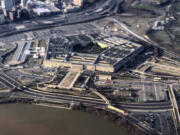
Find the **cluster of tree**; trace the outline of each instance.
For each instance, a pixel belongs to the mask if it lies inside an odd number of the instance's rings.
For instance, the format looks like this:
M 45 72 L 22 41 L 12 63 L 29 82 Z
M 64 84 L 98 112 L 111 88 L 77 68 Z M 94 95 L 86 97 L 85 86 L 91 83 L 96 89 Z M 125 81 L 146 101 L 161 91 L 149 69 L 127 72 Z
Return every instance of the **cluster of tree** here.
M 116 114 L 105 110 L 95 108 L 87 107 L 82 104 L 79 104 L 79 107 L 75 106 L 78 107 L 75 109 L 81 110 L 85 112 L 87 112 L 102 118 L 106 120 L 111 121 L 118 126 L 122 128 L 128 129 L 127 130 L 128 132 L 134 135 L 145 135 L 147 134 L 143 132 L 143 131 L 136 127 L 131 123 L 124 118 L 119 116 L 119 115 Z

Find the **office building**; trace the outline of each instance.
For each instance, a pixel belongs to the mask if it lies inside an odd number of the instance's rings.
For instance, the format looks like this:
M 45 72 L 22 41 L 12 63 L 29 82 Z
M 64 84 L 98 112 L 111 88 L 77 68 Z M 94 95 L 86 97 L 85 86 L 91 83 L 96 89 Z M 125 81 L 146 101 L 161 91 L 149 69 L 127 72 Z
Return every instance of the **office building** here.
M 73 0 L 72 3 L 77 6 L 82 6 L 84 0 Z
M 13 5 L 13 0 L 2 0 L 1 3 L 2 9 L 5 9 L 7 11 L 11 11 L 13 7 L 14 3 Z
M 22 7 L 26 7 L 27 0 L 21 0 L 21 5 Z
M 0 24 L 6 23 L 5 22 L 5 16 L 2 14 L 0 14 Z
M 50 68 L 59 67 L 68 67 L 74 69 L 74 66 L 78 66 L 82 68 L 83 69 L 94 71 L 111 72 L 115 72 L 120 68 L 125 65 L 130 61 L 134 59 L 139 53 L 143 51 L 144 47 L 142 45 L 135 43 L 129 41 L 118 37 L 103 37 L 105 38 L 99 40 L 98 42 L 103 42 L 107 47 L 102 46 L 98 44 L 95 46 L 99 46 L 101 47 L 103 51 L 99 53 L 95 53 L 91 52 L 91 53 L 80 49 L 83 47 L 80 47 L 76 46 L 80 44 L 81 43 L 69 42 L 71 41 L 66 39 L 70 38 L 75 40 L 77 38 L 70 36 L 72 37 L 67 37 L 63 39 L 61 38 L 50 39 L 49 42 L 45 58 L 43 62 L 44 67 Z M 79 48 L 78 51 L 75 49 L 77 51 L 74 51 L 70 48 Z M 84 43 L 81 44 L 84 45 Z

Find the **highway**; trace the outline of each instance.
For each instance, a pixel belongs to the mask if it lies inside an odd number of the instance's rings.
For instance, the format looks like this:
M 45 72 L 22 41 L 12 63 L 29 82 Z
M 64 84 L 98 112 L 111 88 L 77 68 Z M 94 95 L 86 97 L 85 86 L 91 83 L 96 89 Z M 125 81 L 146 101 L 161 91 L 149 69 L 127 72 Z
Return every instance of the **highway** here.
M 160 106 L 152 106 L 154 105 L 149 106 L 137 105 L 139 106 L 127 105 L 121 105 L 117 107 L 119 107 L 124 108 L 129 111 L 132 111 L 145 112 L 149 111 L 154 112 L 159 112 L 168 111 L 172 110 L 172 106 L 167 104 L 168 105 Z
M 88 22 L 102 18 L 106 16 L 108 16 L 112 13 L 113 13 L 116 8 L 118 2 L 120 1 L 116 0 L 101 0 L 100 2 L 93 6 L 85 9 L 82 11 L 77 12 L 73 13 L 61 14 L 53 16 L 44 17 L 32 19 L 27 21 L 17 22 L 16 23 L 1 25 L 7 27 L 11 28 L 8 31 L 0 32 L 0 37 L 2 37 L 20 33 L 25 32 L 37 30 L 48 29 L 52 27 L 56 27 L 60 26 L 69 25 Z M 25 28 L 18 30 L 16 30 L 16 26 L 24 24 Z M 43 23 L 47 21 L 51 22 L 49 23 Z
M 92 103 L 94 103 L 100 105 L 100 104 L 104 106 L 106 104 L 103 100 L 99 99 L 84 97 L 80 97 L 76 96 L 76 97 L 68 95 L 61 94 L 59 95 L 55 93 L 42 92 L 42 91 L 26 89 L 22 92 L 25 93 L 29 95 L 35 96 L 39 96 L 44 98 L 54 99 L 58 99 L 62 100 L 69 101 L 71 102 L 73 98 L 74 103 L 75 102 Z M 169 102 L 165 102 L 149 103 L 125 103 L 122 102 L 118 103 L 114 103 L 112 104 L 120 108 L 128 110 L 137 110 L 142 111 L 147 110 L 151 111 L 152 110 L 161 110 L 159 109 L 166 111 L 172 108 L 171 103 Z
M 1 70 L 0 71 L 0 80 L 3 80 L 4 83 L 7 84 L 8 87 L 13 88 L 22 88 L 22 85 L 16 81 L 12 79 L 12 78 L 8 76 Z
M 34 98 L 36 97 L 43 98 L 45 101 L 46 99 L 49 101 L 51 100 L 52 102 L 56 100 L 57 101 L 61 102 L 63 101 L 71 103 L 73 99 L 74 102 L 82 102 L 86 104 L 95 104 L 104 106 L 107 105 L 102 99 L 93 98 L 87 97 L 83 97 L 70 95 L 55 93 L 51 93 L 43 91 L 31 89 L 31 88 L 24 87 L 18 82 L 7 75 L 1 70 L 0 73 L 0 82 L 1 82 L 5 85 L 11 88 L 11 89 L 16 88 L 22 90 L 23 93 L 28 95 Z M 147 103 L 132 103 L 120 102 L 116 103 L 112 102 L 112 104 L 120 108 L 128 110 L 142 110 L 140 111 L 147 110 L 157 110 L 161 109 L 164 110 L 168 110 L 172 108 L 171 103 L 169 102 L 165 102 Z
M 55 94 L 51 93 L 48 93 L 35 90 L 25 89 L 24 88 L 23 93 L 24 93 L 28 95 L 35 96 L 43 97 L 44 99 L 49 98 L 47 99 L 51 99 L 55 100 L 53 99 L 59 100 L 57 99 L 66 101 L 71 102 L 73 100 L 75 102 L 91 103 L 97 104 L 106 105 L 106 103 L 104 101 L 100 100 L 93 98 L 95 99 L 91 98 L 79 97 L 76 96 L 76 97 L 68 95 L 63 94 L 65 95 L 60 94 L 62 95 L 58 95 L 54 93 Z
M 84 97 L 74 96 L 62 94 L 45 92 L 37 90 L 32 89 L 30 88 L 24 87 L 18 82 L 9 76 L 2 70 L 0 70 L 0 82 L 1 82 L 5 85 L 13 89 L 14 88 L 18 88 L 19 90 L 25 97 L 30 99 L 34 99 L 34 101 L 40 101 L 45 102 L 56 103 L 63 104 L 61 103 L 70 104 L 73 102 L 76 103 L 82 103 L 87 106 L 92 107 L 92 106 L 96 108 L 106 109 L 107 105 L 103 100 L 94 98 Z M 143 111 L 141 112 L 159 110 L 169 111 L 172 107 L 170 102 L 166 102 L 148 103 L 128 103 L 121 102 L 117 103 L 113 103 L 111 104 L 121 109 L 130 110 L 134 110 Z M 134 124 L 134 125 L 139 127 L 145 131 L 145 132 L 156 135 L 159 134 L 156 130 L 149 127 L 145 127 L 137 120 L 131 116 L 122 116 L 126 119 Z M 18 97 L 22 99 L 22 95 Z M 16 94 L 14 97 L 18 98 Z M 122 115 L 120 114 L 119 114 L 117 115 Z
M 37 19 L 38 18 L 18 23 L 14 23 L 7 25 L 9 26 L 13 28 L 13 29 L 6 32 L 0 32 L 0 37 L 4 38 L 3 37 L 24 32 L 33 31 L 52 28 L 66 25 L 70 25 L 74 24 L 83 23 L 103 18 L 104 17 L 108 16 L 114 13 L 114 11 L 117 7 L 117 4 L 118 0 L 102 0 L 101 2 L 80 12 L 64 14 L 54 16 L 50 17 L 44 17 Z M 25 87 L 14 79 L 9 76 L 2 70 L 0 70 L 0 82 L 7 86 L 8 87 L 13 90 L 16 89 L 22 93 L 27 97 L 38 101 L 56 103 L 62 104 L 63 103 L 71 104 L 72 102 L 77 103 L 82 103 L 87 106 L 91 107 L 91 106 L 103 109 L 106 109 L 107 105 L 102 99 L 93 98 L 70 95 L 55 93 L 44 92 L 39 90 L 32 89 L 27 87 Z M 167 102 L 145 103 L 134 103 L 116 102 L 112 102 L 110 101 L 112 105 L 118 108 L 123 109 L 129 111 L 141 111 L 139 112 L 153 111 L 160 112 L 160 110 L 163 111 L 168 111 L 173 109 L 171 102 Z M 149 127 L 145 127 L 139 123 L 139 121 L 134 118 L 130 116 L 122 116 L 124 117 L 135 125 L 141 128 L 150 134 L 159 134 L 157 131 Z M 135 37 L 149 44 L 152 44 L 152 42 L 140 36 L 125 25 L 122 23 L 114 19 L 114 20 L 117 24 Z M 160 84 L 153 84 L 154 86 L 155 94 L 156 98 L 161 97 L 159 93 L 157 93 L 158 89 L 162 89 Z M 26 28 L 19 30 L 15 30 L 15 27 L 22 24 L 23 23 L 26 27 Z M 144 89 L 148 90 L 148 88 L 150 92 L 151 88 L 150 85 L 149 87 L 144 87 Z M 143 85 L 150 82 L 146 81 L 142 81 Z M 44 23 L 44 21 L 50 21 L 50 23 Z M 130 83 L 129 82 L 125 82 L 120 82 L 122 83 Z M 16 96 L 13 96 L 18 98 L 17 94 Z M 118 80 L 117 83 L 120 83 Z M 122 114 L 117 114 L 120 115 Z
M 0 82 L 6 86 L 12 89 L 15 87 L 15 86 L 10 83 L 1 76 L 0 77 Z
M 118 113 L 113 111 L 110 112 L 115 113 L 120 116 L 123 117 L 134 125 L 134 126 L 139 128 L 143 131 L 148 135 L 162 135 L 162 133 L 153 128 L 150 128 L 152 127 L 145 125 L 147 126 L 142 125 L 144 124 L 140 122 L 134 117 L 130 116 L 122 116 Z

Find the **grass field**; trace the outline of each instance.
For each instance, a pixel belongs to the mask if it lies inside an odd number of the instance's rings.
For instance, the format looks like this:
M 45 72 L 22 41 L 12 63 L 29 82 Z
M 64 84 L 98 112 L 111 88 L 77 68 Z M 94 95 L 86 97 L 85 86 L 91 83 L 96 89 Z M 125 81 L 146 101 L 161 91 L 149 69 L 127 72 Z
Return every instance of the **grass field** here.
M 67 77 L 62 83 L 61 86 L 64 87 L 69 87 L 76 76 L 77 74 L 77 72 L 71 72 Z
M 45 40 L 39 40 L 39 42 L 38 46 L 41 47 L 46 47 L 46 45 L 47 41 Z

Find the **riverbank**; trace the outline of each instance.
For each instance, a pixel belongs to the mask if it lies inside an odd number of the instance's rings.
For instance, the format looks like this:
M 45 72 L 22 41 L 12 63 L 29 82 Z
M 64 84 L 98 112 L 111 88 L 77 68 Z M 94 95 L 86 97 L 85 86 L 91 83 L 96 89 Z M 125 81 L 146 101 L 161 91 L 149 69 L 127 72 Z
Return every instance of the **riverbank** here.
M 84 107 L 76 108 L 76 110 L 84 111 L 83 112 L 89 113 L 93 115 L 101 118 L 107 121 L 111 122 L 117 126 L 121 128 L 127 129 L 127 131 L 129 134 L 136 135 L 146 135 L 146 133 L 145 133 L 137 127 L 131 123 L 123 117 L 114 112 L 106 110 L 96 108 L 92 108 L 83 106 Z
M 112 123 L 87 113 L 80 111 L 60 109 L 49 107 L 41 106 L 26 104 L 1 104 L 0 107 L 0 114 L 1 112 L 0 119 L 1 119 L 0 124 L 1 129 L 0 132 L 1 135 L 56 135 L 108 135 L 129 135 L 126 129 L 117 127 Z
M 47 102 L 37 101 L 33 99 L 23 98 L 1 98 L 0 100 L 0 104 L 10 104 L 14 103 L 29 104 L 41 106 L 55 108 L 59 108 L 68 110 L 72 110 L 84 112 L 88 113 L 105 120 L 110 122 L 117 126 L 117 127 L 126 129 L 128 133 L 128 134 L 137 135 L 145 135 L 145 133 L 135 126 L 128 121 L 124 118 L 117 114 L 113 112 L 111 112 L 107 110 L 100 109 L 91 107 L 87 107 L 82 104 L 76 104 L 73 106 L 72 107 L 68 104 L 59 104 Z

